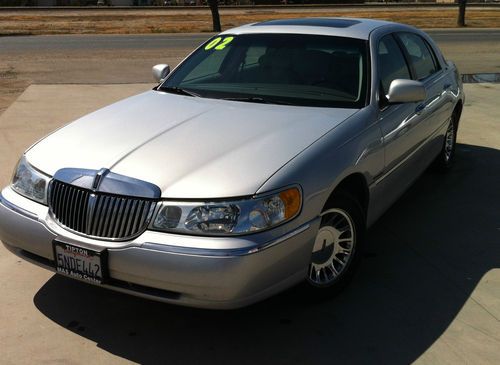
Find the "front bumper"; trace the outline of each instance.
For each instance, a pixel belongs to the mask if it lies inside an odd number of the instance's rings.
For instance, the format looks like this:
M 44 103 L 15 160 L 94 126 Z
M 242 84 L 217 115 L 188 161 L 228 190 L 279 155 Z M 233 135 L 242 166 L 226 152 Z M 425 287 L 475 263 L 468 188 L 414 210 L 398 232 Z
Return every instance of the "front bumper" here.
M 297 227 L 288 224 L 266 232 L 240 237 L 198 237 L 147 231 L 132 241 L 122 242 L 101 241 L 80 236 L 63 229 L 49 216 L 47 207 L 29 200 L 6 187 L 0 195 L 0 239 L 11 252 L 33 263 L 54 271 L 52 242 L 56 240 L 95 250 L 106 249 L 108 253 L 107 265 L 110 280 L 100 286 L 139 296 L 171 303 L 204 308 L 225 309 L 241 307 L 262 300 L 299 282 L 305 278 L 315 236 L 320 223 L 319 218 Z

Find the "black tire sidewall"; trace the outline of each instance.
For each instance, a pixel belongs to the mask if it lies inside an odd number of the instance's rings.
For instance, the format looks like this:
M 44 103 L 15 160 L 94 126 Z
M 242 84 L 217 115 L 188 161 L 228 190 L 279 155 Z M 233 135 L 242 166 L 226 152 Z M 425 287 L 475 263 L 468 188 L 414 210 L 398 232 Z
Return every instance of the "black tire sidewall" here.
M 455 159 L 456 142 L 457 138 L 458 127 L 455 112 L 451 118 L 449 123 L 447 127 L 447 130 L 443 141 L 443 145 L 441 150 L 434 163 L 434 168 L 439 172 L 447 172 L 453 164 Z M 446 135 L 448 131 L 450 124 L 453 124 L 454 128 L 453 135 L 453 145 L 449 160 L 446 159 L 445 145 L 446 147 Z

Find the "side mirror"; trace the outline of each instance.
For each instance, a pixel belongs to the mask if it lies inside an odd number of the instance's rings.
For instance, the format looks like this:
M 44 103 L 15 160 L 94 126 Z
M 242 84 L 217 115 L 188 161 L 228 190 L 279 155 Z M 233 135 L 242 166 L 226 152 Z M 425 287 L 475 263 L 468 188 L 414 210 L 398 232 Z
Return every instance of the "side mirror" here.
M 386 97 L 389 103 L 401 103 L 418 102 L 423 101 L 427 98 L 425 87 L 421 82 L 412 80 L 404 79 L 396 79 L 391 82 L 388 93 Z
M 170 72 L 170 68 L 169 65 L 165 64 L 157 64 L 159 65 L 155 65 L 152 69 L 152 73 L 154 78 L 157 82 L 162 82 Z

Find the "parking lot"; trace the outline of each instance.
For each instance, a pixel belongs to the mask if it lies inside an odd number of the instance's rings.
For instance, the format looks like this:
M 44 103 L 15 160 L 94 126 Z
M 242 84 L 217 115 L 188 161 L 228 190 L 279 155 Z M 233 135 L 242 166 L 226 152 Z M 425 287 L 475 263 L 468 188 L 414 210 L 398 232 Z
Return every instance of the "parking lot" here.
M 457 163 L 448 175 L 426 172 L 413 186 L 369 231 L 369 249 L 351 285 L 337 297 L 319 302 L 306 297 L 302 291 L 294 289 L 252 307 L 234 311 L 209 311 L 177 307 L 126 296 L 60 277 L 20 260 L 0 246 L 0 343 L 3 363 L 121 364 L 126 362 L 184 364 L 198 363 L 231 364 L 261 363 L 284 364 L 376 363 L 385 364 L 499 364 L 500 360 L 500 128 L 497 115 L 500 111 L 500 84 L 466 84 L 465 91 L 467 97 L 458 138 Z M 114 101 L 151 88 L 149 83 L 119 84 L 74 84 L 31 84 L 0 116 L 0 186 L 8 183 L 15 163 L 23 151 L 38 139 L 67 122 Z

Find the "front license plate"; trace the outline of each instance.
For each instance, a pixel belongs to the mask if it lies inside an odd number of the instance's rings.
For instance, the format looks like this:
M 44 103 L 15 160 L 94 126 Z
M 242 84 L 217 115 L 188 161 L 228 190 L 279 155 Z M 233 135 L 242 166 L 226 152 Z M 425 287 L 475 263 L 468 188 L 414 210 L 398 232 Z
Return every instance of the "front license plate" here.
M 59 273 L 96 284 L 101 284 L 103 280 L 105 271 L 103 266 L 104 262 L 103 255 L 104 251 L 100 252 L 80 247 L 65 243 L 54 241 L 54 250 L 56 269 Z

